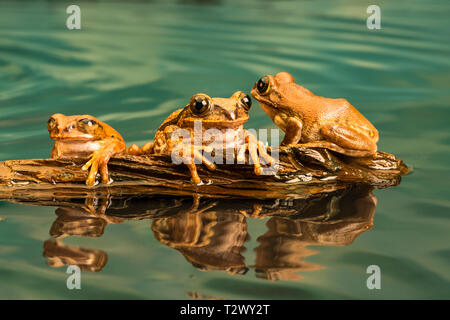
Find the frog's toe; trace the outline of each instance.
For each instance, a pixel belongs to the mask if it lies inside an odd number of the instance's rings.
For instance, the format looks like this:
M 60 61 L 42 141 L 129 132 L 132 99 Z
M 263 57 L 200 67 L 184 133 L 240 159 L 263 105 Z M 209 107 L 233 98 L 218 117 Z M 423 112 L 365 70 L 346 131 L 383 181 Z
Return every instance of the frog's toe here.
M 83 165 L 82 170 L 87 170 L 91 167 L 93 160 L 92 158 L 91 160 L 90 160 Z
M 93 161 L 91 165 L 91 167 L 86 183 L 89 186 L 94 186 L 96 183 L 96 178 L 98 171 L 98 161 Z
M 202 183 L 202 181 L 199 176 L 192 176 L 191 179 L 192 183 L 194 183 L 196 185 L 201 185 Z
M 254 171 L 256 175 L 261 175 L 263 172 L 262 168 L 259 166 L 255 165 L 254 167 Z
M 86 185 L 88 186 L 92 186 L 96 185 L 96 176 L 95 174 L 92 178 L 91 174 L 86 181 Z
M 102 183 L 106 184 L 110 184 L 112 182 L 110 178 L 109 179 L 109 175 L 107 163 L 103 163 L 100 167 L 100 174 L 102 179 Z

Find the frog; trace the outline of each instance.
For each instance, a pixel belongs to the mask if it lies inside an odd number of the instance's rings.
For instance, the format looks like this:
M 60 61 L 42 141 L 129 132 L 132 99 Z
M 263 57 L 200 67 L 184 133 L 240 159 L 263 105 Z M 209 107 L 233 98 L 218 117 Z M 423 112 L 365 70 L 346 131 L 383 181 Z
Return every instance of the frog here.
M 111 157 L 126 151 L 126 145 L 123 138 L 117 131 L 107 124 L 90 115 L 76 115 L 68 116 L 58 113 L 52 115 L 47 122 L 47 127 L 51 139 L 55 141 L 51 154 L 51 159 L 60 159 L 64 160 L 75 159 L 90 159 L 83 165 L 82 169 L 86 170 L 90 169 L 85 185 L 92 186 L 96 185 L 96 181 L 97 173 L 100 172 L 101 179 L 102 183 L 108 184 L 113 181 L 109 178 L 108 167 L 108 163 Z
M 259 79 L 254 85 L 251 91 L 252 96 L 257 100 L 261 107 L 272 120 L 285 134 L 280 146 L 289 146 L 294 145 L 298 147 L 313 148 L 324 148 L 351 157 L 370 157 L 376 153 L 379 134 L 376 128 L 347 100 L 342 98 L 336 99 L 319 96 L 295 82 L 294 77 L 287 72 L 280 72 L 274 76 L 267 75 Z
M 145 154 L 164 155 L 170 155 L 179 154 L 190 171 L 191 181 L 198 186 L 203 183 L 197 172 L 196 162 L 204 164 L 209 170 L 216 170 L 216 164 L 205 156 L 201 151 L 210 152 L 211 142 L 227 150 L 233 149 L 238 163 L 245 161 L 245 155 L 247 151 L 254 165 L 254 173 L 260 176 L 263 172 L 260 161 L 262 157 L 266 164 L 275 164 L 276 160 L 267 153 L 265 145 L 242 126 L 250 119 L 248 114 L 252 104 L 252 100 L 250 96 L 241 91 L 237 91 L 228 98 L 212 97 L 203 93 L 194 94 L 186 106 L 171 113 L 163 122 L 156 131 L 154 139 L 140 148 L 135 145 L 130 146 L 127 152 L 133 155 Z M 209 129 L 215 129 L 223 133 L 223 141 L 216 141 L 206 137 L 205 132 Z M 195 122 L 201 122 L 201 144 L 195 144 Z M 172 135 L 179 129 L 186 129 L 190 136 L 186 140 Z M 225 138 L 230 133 L 236 137 L 232 139 Z M 176 153 L 172 152 L 177 148 Z

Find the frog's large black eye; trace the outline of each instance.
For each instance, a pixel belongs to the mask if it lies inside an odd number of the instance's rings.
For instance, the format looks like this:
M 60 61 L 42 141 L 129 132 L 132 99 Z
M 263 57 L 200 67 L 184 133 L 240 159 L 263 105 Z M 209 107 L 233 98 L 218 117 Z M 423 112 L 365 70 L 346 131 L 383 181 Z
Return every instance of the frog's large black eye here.
M 268 93 L 270 90 L 270 79 L 266 76 L 264 76 L 257 82 L 256 87 L 259 93 L 263 95 Z
M 250 96 L 246 94 L 245 94 L 240 98 L 240 102 L 243 107 L 248 111 L 251 107 L 252 103 L 252 100 Z
M 97 123 L 97 122 L 91 119 L 82 119 L 78 121 L 78 123 L 79 127 L 83 128 L 87 128 L 92 127 L 98 124 Z
M 50 118 L 47 123 L 47 128 L 49 131 L 55 129 L 57 125 L 56 120 L 54 118 Z
M 201 115 L 207 112 L 210 108 L 210 102 L 208 98 L 204 96 L 198 95 L 192 98 L 190 102 L 190 109 L 193 113 L 197 115 Z

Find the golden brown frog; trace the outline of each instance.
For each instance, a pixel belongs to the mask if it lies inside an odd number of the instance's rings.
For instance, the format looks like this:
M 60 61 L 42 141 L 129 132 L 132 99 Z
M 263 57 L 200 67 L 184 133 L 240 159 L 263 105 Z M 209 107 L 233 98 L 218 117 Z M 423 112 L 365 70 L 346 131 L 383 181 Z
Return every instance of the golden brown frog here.
M 326 148 L 342 154 L 354 157 L 363 157 L 372 155 L 377 151 L 378 133 L 377 129 L 345 99 L 333 99 L 317 96 L 305 88 L 295 83 L 293 76 L 286 72 L 280 72 L 276 76 L 266 75 L 255 84 L 251 92 L 262 108 L 274 122 L 278 126 L 286 133 L 281 145 L 288 145 L 294 144 L 304 147 L 317 147 Z
M 111 156 L 115 154 L 124 152 L 126 148 L 125 142 L 118 132 L 108 125 L 89 115 L 82 115 L 66 116 L 62 114 L 53 114 L 48 121 L 47 126 L 51 139 L 56 141 L 51 153 L 51 158 L 58 159 L 91 158 L 83 167 L 83 170 L 91 169 L 85 184 L 91 186 L 95 185 L 97 172 L 100 171 L 101 178 L 103 183 L 110 183 L 107 164 Z
M 223 156 L 230 150 L 237 154 L 237 159 L 240 163 L 244 160 L 247 149 L 254 166 L 254 170 L 257 175 L 263 174 L 258 154 L 269 164 L 274 164 L 275 160 L 266 153 L 264 145 L 251 134 L 243 128 L 243 124 L 249 120 L 248 113 L 251 106 L 251 98 L 239 90 L 229 98 L 212 98 L 205 94 L 199 93 L 193 96 L 185 107 L 174 112 L 164 121 L 155 134 L 154 141 L 147 143 L 140 150 L 135 144 L 128 149 L 129 154 L 154 154 L 171 155 L 173 160 L 174 155 L 179 156 L 189 169 L 194 183 L 199 185 L 202 181 L 198 175 L 195 163 L 203 163 L 209 170 L 215 170 L 216 164 L 206 157 L 204 152 L 211 152 L 211 148 L 217 150 L 221 147 Z M 220 138 L 211 135 L 211 129 L 219 133 Z M 184 129 L 185 136 L 181 138 L 179 129 Z M 196 129 L 200 122 L 201 128 Z M 199 144 L 195 139 L 200 139 Z

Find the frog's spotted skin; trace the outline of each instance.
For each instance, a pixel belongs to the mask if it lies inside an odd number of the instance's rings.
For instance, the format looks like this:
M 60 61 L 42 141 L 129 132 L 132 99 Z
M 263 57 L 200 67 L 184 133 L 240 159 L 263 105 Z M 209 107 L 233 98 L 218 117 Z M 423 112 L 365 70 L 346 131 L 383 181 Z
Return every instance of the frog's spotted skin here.
M 372 155 L 377 151 L 378 131 L 364 116 L 345 99 L 333 99 L 317 96 L 305 88 L 295 83 L 293 76 L 286 72 L 281 72 L 275 76 L 267 75 L 260 79 L 254 86 L 251 92 L 262 108 L 274 122 L 278 126 L 286 133 L 281 145 L 296 145 L 306 147 L 322 147 L 346 155 L 356 157 L 363 157 Z
M 251 106 L 251 97 L 238 90 L 229 98 L 212 98 L 205 94 L 199 93 L 193 96 L 187 106 L 172 113 L 161 125 L 157 131 L 153 141 L 146 144 L 140 149 L 134 145 L 129 148 L 129 154 L 150 154 L 173 155 L 172 151 L 177 147 L 175 154 L 180 156 L 191 172 L 192 180 L 195 184 L 200 184 L 201 180 L 198 175 L 194 159 L 203 164 L 210 170 L 215 170 L 216 166 L 202 154 L 214 141 L 214 145 L 224 150 L 239 149 L 238 160 L 245 158 L 245 153 L 248 149 L 251 159 L 253 160 L 255 173 L 259 175 L 262 171 L 258 155 L 264 158 L 267 163 L 272 164 L 276 161 L 266 153 L 264 145 L 243 128 L 243 124 L 249 120 L 248 113 Z M 194 125 L 196 121 L 201 123 L 201 146 L 194 148 Z M 205 131 L 209 129 L 219 130 L 223 135 L 223 141 L 217 141 L 206 138 Z M 172 135 L 177 129 L 186 129 L 189 135 L 188 139 L 175 139 Z M 230 140 L 225 139 L 231 131 L 237 138 Z
M 96 182 L 96 176 L 99 170 L 101 177 L 103 183 L 110 183 L 107 164 L 111 156 L 115 154 L 125 152 L 126 148 L 125 142 L 118 132 L 108 125 L 89 115 L 80 115 L 66 116 L 62 114 L 53 114 L 47 122 L 47 127 L 51 139 L 56 141 L 51 153 L 51 158 L 56 159 L 64 159 L 85 158 L 90 157 L 90 159 L 83 167 L 84 170 L 90 169 L 86 184 L 92 187 Z

